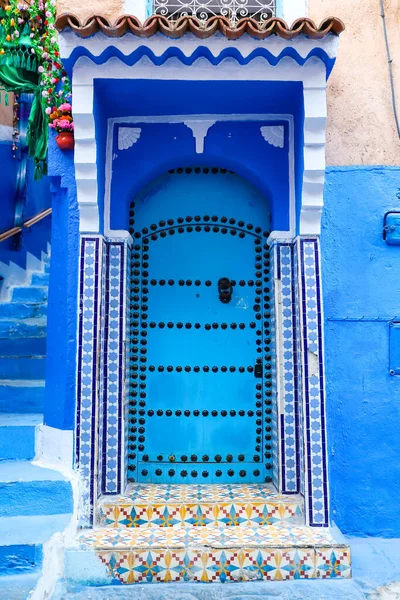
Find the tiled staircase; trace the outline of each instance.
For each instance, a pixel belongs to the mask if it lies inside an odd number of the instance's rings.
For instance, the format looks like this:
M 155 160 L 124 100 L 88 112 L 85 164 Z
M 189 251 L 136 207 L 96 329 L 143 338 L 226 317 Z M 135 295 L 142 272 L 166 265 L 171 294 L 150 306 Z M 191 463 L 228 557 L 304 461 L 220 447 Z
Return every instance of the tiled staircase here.
M 97 528 L 80 532 L 74 546 L 66 550 L 66 576 L 69 581 L 90 584 L 127 584 L 149 582 L 191 581 L 196 582 L 344 578 L 351 577 L 350 549 L 339 532 L 324 528 L 311 528 L 304 525 L 304 503 L 301 496 L 285 496 L 277 494 L 272 487 L 265 485 L 163 485 L 137 484 L 130 487 L 125 496 L 103 498 L 100 503 Z
M 59 471 L 43 468 L 32 462 L 36 455 L 37 440 L 43 421 L 43 410 L 45 375 L 47 292 L 50 265 L 45 261 L 42 271 L 32 273 L 30 285 L 13 288 L 10 302 L 0 303 L 0 576 L 0 591 L 4 592 L 5 580 L 10 575 L 23 574 L 25 579 L 33 574 L 39 575 L 43 557 L 43 545 L 55 532 L 63 530 L 69 521 L 72 510 L 72 498 L 70 482 Z

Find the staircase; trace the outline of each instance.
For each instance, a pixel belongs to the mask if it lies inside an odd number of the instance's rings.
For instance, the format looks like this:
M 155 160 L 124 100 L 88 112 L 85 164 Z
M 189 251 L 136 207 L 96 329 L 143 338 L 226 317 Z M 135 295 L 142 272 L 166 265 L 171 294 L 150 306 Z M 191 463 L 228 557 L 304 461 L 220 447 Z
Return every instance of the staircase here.
M 32 272 L 30 285 L 13 288 L 10 302 L 0 303 L 0 576 L 0 591 L 4 592 L 9 576 L 22 575 L 21 582 L 12 583 L 9 598 L 13 597 L 12 590 L 15 586 L 23 588 L 28 579 L 34 583 L 40 574 L 43 557 L 43 545 L 56 532 L 65 529 L 72 512 L 72 494 L 69 480 L 57 471 L 40 467 L 34 461 L 38 437 L 43 421 L 43 411 L 45 376 L 47 297 L 49 273 L 49 262 L 47 261 L 40 272 Z
M 66 577 L 69 582 L 97 585 L 155 582 L 227 582 L 231 581 L 350 578 L 351 572 L 349 547 L 339 532 L 324 528 L 311 528 L 304 524 L 304 502 L 302 496 L 277 494 L 273 487 L 265 485 L 168 485 L 136 484 L 129 487 L 125 496 L 103 497 L 98 508 L 98 526 L 94 529 L 81 531 L 74 545 L 66 550 Z

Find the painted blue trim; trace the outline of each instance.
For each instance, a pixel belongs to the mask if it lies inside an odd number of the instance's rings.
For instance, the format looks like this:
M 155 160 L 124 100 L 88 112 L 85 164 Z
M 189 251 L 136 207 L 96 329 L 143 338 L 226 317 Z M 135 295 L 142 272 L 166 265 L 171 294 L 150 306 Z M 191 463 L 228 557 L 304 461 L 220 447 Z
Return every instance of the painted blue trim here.
M 161 66 L 171 58 L 176 58 L 186 66 L 191 66 L 198 58 L 206 58 L 214 67 L 227 58 L 233 58 L 241 65 L 247 65 L 253 60 L 260 57 L 265 59 L 272 66 L 276 66 L 284 57 L 289 57 L 295 60 L 297 64 L 303 66 L 310 58 L 317 57 L 326 65 L 327 73 L 327 79 L 335 63 L 335 59 L 330 58 L 326 52 L 320 48 L 315 48 L 308 53 L 306 57 L 302 57 L 294 48 L 288 47 L 283 50 L 278 56 L 273 55 L 267 48 L 260 48 L 256 49 L 244 58 L 237 48 L 230 47 L 223 50 L 218 56 L 214 56 L 210 49 L 204 46 L 199 46 L 190 56 L 186 56 L 183 51 L 176 47 L 171 47 L 158 57 L 149 47 L 140 47 L 127 56 L 120 50 L 113 46 L 109 46 L 99 55 L 94 55 L 86 48 L 82 47 L 78 47 L 74 49 L 69 57 L 63 59 L 65 67 L 70 75 L 74 65 L 78 59 L 84 56 L 89 58 L 97 65 L 103 64 L 111 58 L 119 58 L 126 66 L 131 66 L 137 63 L 141 58 L 145 56 L 151 60 L 154 65 Z
M 383 174 L 387 171 L 400 171 L 400 166 L 371 165 L 350 165 L 346 166 L 326 166 L 326 173 L 329 173 L 354 172 L 352 171 L 369 173 L 372 172 L 380 172 Z

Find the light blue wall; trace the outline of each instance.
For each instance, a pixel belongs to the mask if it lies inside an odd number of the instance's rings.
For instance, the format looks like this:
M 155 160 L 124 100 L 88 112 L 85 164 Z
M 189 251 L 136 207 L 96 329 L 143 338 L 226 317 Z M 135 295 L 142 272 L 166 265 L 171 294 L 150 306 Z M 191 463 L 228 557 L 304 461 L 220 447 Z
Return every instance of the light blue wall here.
M 400 377 L 389 375 L 389 320 L 400 313 L 400 247 L 388 246 L 382 239 L 383 217 L 386 211 L 400 208 L 400 201 L 396 196 L 400 183 L 400 168 L 368 167 L 328 168 L 325 189 L 325 202 L 321 240 L 325 313 L 325 346 L 331 505 L 333 519 L 345 534 L 400 537 Z M 386 321 L 372 322 L 377 317 Z

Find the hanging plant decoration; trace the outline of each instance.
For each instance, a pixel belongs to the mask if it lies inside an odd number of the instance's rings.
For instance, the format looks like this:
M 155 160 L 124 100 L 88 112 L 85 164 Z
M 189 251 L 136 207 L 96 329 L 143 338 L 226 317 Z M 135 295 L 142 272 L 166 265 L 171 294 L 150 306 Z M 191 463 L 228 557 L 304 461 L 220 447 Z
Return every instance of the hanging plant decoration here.
M 49 116 L 50 128 L 56 130 L 58 133 L 56 140 L 59 147 L 63 150 L 72 150 L 74 146 L 74 136 L 73 138 L 74 125 L 71 112 L 72 108 L 70 103 L 63 103 L 57 108 L 55 106 Z
M 57 33 L 55 26 L 56 0 L 0 0 L 0 86 L 5 92 L 24 93 L 34 93 L 34 98 L 28 124 L 27 141 L 30 156 L 34 158 L 36 179 L 47 173 L 46 157 L 47 153 L 49 117 L 63 105 L 71 103 L 71 85 L 60 61 Z M 71 125 L 69 131 L 73 131 L 71 111 L 69 111 Z

